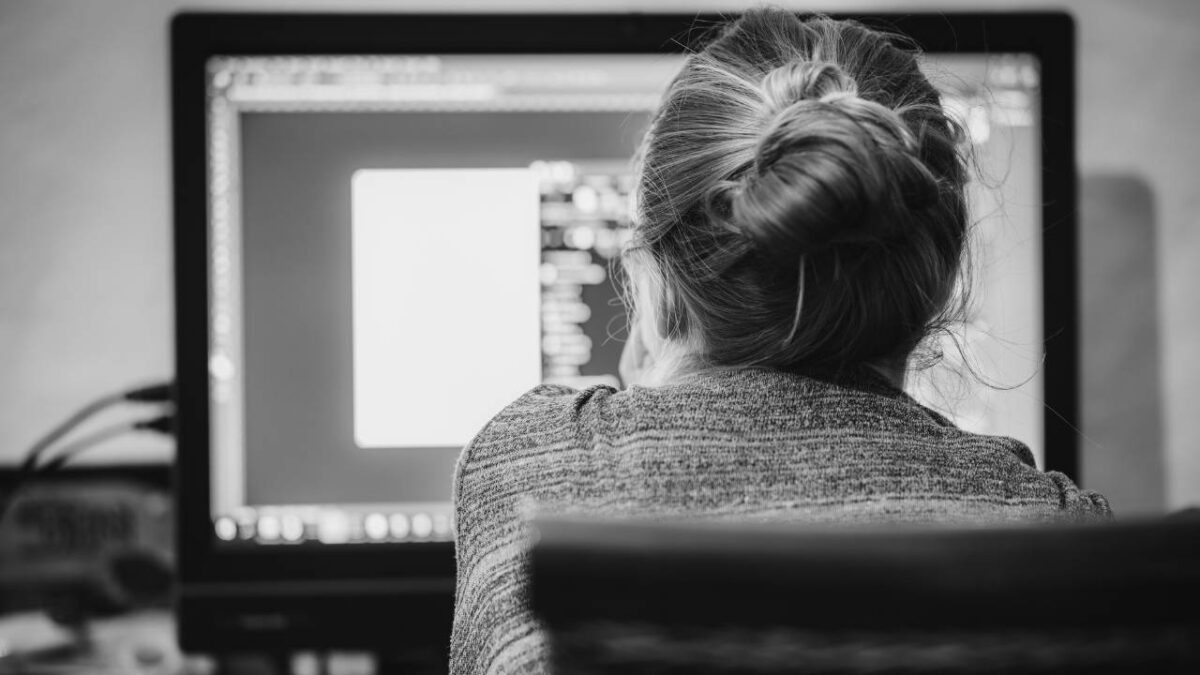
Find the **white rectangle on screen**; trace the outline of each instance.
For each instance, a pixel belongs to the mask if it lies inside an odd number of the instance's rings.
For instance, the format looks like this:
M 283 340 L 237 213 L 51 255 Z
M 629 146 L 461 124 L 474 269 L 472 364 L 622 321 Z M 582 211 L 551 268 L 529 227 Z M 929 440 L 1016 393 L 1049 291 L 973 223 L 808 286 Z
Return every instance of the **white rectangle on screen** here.
M 503 407 L 540 381 L 540 210 L 538 181 L 529 169 L 498 169 L 358 170 L 352 180 L 354 435 L 359 448 L 464 446 Z

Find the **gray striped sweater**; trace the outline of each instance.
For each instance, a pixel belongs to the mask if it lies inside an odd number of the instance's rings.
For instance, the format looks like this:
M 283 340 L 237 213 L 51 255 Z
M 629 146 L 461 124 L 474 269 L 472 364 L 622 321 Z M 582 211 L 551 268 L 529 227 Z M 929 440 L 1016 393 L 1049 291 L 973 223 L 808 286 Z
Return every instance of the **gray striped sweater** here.
M 622 515 L 802 521 L 988 522 L 1107 518 L 1111 515 L 1104 497 L 1077 488 L 1065 475 L 1037 470 L 1030 449 L 1014 439 L 966 433 L 879 378 L 865 374 L 829 381 L 769 370 L 719 370 L 693 375 L 669 386 L 623 390 L 597 386 L 582 392 L 559 386 L 537 387 L 500 412 L 463 451 L 456 470 L 457 588 L 451 655 L 451 673 L 543 672 L 547 661 L 545 637 L 527 607 L 528 590 L 525 518 L 532 509 Z

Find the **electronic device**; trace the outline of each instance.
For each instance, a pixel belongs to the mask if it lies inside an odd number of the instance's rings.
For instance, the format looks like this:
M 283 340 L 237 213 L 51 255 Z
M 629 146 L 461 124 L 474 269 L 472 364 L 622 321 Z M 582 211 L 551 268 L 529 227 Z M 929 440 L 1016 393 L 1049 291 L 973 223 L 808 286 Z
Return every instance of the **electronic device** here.
M 504 405 L 541 381 L 615 385 L 625 319 L 619 300 L 619 251 L 627 236 L 632 154 L 691 33 L 722 18 L 703 15 L 365 15 L 181 14 L 171 24 L 179 460 L 180 631 L 185 649 L 288 647 L 397 648 L 448 641 L 454 577 L 451 481 L 459 449 Z M 980 245 L 978 311 L 962 335 L 990 379 L 1016 389 L 975 388 L 947 397 L 944 374 L 913 382 L 913 393 L 975 430 L 1013 435 L 1029 443 L 1046 467 L 1075 474 L 1077 402 L 1073 24 L 1064 13 L 988 15 L 856 16 L 870 25 L 905 32 L 928 52 L 925 65 L 970 133 L 978 162 L 997 187 L 973 193 Z

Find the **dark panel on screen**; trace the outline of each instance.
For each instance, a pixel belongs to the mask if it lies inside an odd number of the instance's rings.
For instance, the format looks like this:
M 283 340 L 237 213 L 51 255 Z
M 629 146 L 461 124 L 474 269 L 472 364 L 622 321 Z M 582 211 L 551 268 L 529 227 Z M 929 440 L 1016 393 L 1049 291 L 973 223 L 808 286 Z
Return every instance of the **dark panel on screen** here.
M 618 113 L 256 113 L 241 115 L 243 209 L 246 431 L 246 492 L 248 504 L 343 503 L 447 500 L 457 449 L 358 450 L 353 442 L 351 320 L 351 176 L 361 168 L 432 168 L 521 167 L 540 159 L 624 159 L 631 156 L 646 121 L 644 114 Z M 598 356 L 619 354 L 619 345 L 610 341 Z M 619 310 L 595 320 L 611 322 Z M 484 326 L 481 335 L 504 327 Z

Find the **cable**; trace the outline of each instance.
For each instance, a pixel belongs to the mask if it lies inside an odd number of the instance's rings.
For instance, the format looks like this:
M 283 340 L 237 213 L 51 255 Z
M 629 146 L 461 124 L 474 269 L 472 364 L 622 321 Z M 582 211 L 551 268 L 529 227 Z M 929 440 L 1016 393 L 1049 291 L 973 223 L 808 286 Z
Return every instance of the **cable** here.
M 169 403 L 174 401 L 174 381 L 167 380 L 100 397 L 85 405 L 36 441 L 28 450 L 23 461 L 17 468 L 8 489 L 0 494 L 0 520 L 4 516 L 20 488 L 30 475 L 41 470 L 51 471 L 60 467 L 73 456 L 91 446 L 115 436 L 136 429 L 150 429 L 172 434 L 174 425 L 173 416 L 167 415 L 157 418 L 108 427 L 69 444 L 59 457 L 39 469 L 36 462 L 44 452 L 82 423 L 99 413 L 122 402 L 143 404 L 152 403 Z
M 31 446 L 18 470 L 18 475 L 32 470 L 38 458 L 45 450 L 80 424 L 102 411 L 125 400 L 124 392 L 101 397 L 89 403 L 55 427 Z
M 67 445 L 54 457 L 35 469 L 38 474 L 50 473 L 59 469 L 76 456 L 86 450 L 107 440 L 135 431 L 154 431 L 158 433 L 171 435 L 174 423 L 174 415 L 166 414 L 158 417 L 145 419 L 131 422 L 128 421 L 108 426 L 82 437 Z
M 174 414 L 165 414 L 155 418 L 140 421 L 134 424 L 136 429 L 143 430 L 154 431 L 164 435 L 175 436 L 175 418 Z
M 40 455 L 49 447 L 83 422 L 104 410 L 122 402 L 149 403 L 168 402 L 173 400 L 174 385 L 172 381 L 165 381 L 101 397 L 89 403 L 55 427 L 31 446 L 18 470 L 18 475 L 32 471 Z
M 165 403 L 174 401 L 174 381 L 166 381 L 159 383 L 153 384 L 130 390 L 124 393 L 124 399 L 131 402 L 144 403 Z
M 33 470 L 37 473 L 48 473 L 59 468 L 71 458 L 86 449 L 110 439 L 134 431 L 135 427 L 133 422 L 126 421 L 102 428 L 65 445 L 58 455 L 49 459 Z

